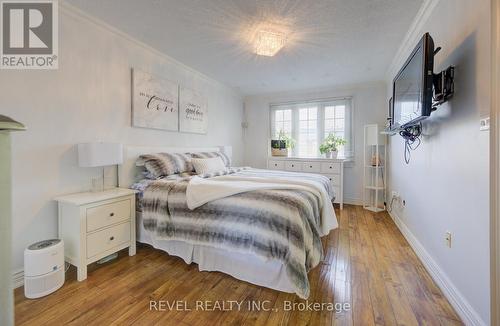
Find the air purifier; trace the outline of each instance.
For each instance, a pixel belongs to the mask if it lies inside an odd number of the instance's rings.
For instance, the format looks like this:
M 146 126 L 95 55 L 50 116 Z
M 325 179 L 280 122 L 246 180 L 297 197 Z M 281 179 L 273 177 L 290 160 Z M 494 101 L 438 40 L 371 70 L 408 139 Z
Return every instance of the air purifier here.
M 65 279 L 64 256 L 64 244 L 62 240 L 58 239 L 52 239 L 35 243 L 27 247 L 24 252 L 24 284 L 25 296 L 32 299 L 42 297 L 54 292 L 64 284 Z

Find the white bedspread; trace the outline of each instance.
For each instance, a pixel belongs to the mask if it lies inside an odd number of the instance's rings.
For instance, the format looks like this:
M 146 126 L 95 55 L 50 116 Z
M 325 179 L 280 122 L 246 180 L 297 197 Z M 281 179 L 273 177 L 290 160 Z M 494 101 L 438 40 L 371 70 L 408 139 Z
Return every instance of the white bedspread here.
M 230 176 L 221 176 L 210 178 L 202 178 L 195 176 L 190 181 L 187 187 L 186 196 L 187 205 L 189 209 L 194 209 L 209 202 L 241 193 L 258 190 L 279 190 L 279 189 L 308 191 L 319 199 L 321 211 L 321 224 L 319 228 L 322 236 L 328 234 L 330 230 L 337 228 L 338 224 L 328 193 L 323 185 L 317 182 L 310 180 L 290 180 L 282 178 L 268 178 L 252 177 Z

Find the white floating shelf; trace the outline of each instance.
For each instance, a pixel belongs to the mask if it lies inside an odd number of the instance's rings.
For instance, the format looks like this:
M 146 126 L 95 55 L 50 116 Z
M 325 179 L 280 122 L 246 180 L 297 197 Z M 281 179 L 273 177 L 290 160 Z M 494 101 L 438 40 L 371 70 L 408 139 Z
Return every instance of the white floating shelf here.
M 365 189 L 376 190 L 383 190 L 386 189 L 382 186 L 365 186 Z

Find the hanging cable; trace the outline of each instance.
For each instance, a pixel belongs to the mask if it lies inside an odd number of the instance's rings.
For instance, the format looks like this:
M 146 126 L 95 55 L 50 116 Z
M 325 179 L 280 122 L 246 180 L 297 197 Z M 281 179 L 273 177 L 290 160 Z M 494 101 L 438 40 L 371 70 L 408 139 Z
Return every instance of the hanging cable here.
M 395 199 L 395 198 L 396 197 L 392 196 L 391 200 L 388 206 L 387 205 L 387 210 L 389 213 L 392 212 L 393 208 L 393 203 Z
M 420 137 L 421 135 L 421 123 L 405 128 L 398 133 L 402 136 L 405 141 L 404 157 L 406 164 L 409 164 L 411 157 L 411 151 L 417 149 L 421 143 Z

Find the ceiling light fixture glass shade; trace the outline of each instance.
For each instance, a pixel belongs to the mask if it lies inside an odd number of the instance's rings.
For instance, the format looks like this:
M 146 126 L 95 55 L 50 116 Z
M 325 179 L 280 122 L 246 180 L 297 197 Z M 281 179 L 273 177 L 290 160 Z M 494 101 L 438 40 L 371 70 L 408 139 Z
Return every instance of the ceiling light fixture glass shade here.
M 284 47 L 286 41 L 286 37 L 283 33 L 265 30 L 261 30 L 256 33 L 254 44 L 254 51 L 257 55 L 270 56 L 274 56 L 278 52 Z

